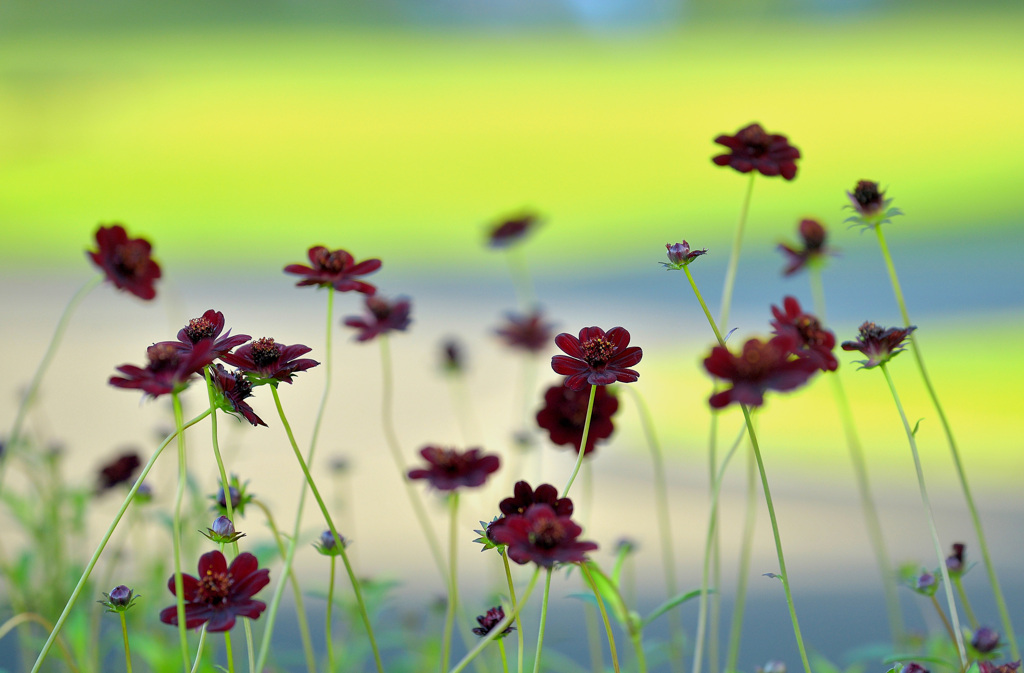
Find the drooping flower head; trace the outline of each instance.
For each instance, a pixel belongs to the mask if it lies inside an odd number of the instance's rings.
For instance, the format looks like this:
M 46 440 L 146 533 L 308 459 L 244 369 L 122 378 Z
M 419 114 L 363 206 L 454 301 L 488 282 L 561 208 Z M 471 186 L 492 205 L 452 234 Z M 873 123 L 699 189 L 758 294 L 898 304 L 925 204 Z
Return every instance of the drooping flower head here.
M 712 408 L 723 408 L 732 402 L 749 406 L 761 406 L 764 401 L 764 394 L 767 390 L 788 391 L 803 385 L 819 367 L 808 358 L 794 356 L 793 349 L 796 345 L 793 339 L 787 336 L 777 336 L 766 342 L 753 338 L 745 343 L 740 354 L 735 356 L 728 348 L 719 345 L 714 347 L 711 353 L 704 361 L 705 369 L 714 376 L 732 383 L 732 387 L 712 395 L 709 401 Z
M 534 353 L 539 353 L 547 348 L 551 340 L 553 325 L 544 320 L 543 311 L 539 308 L 535 308 L 530 314 L 519 314 L 512 312 L 506 314 L 507 322 L 494 332 L 502 338 L 507 346 L 514 349 L 518 349 Z
M 491 607 L 484 615 L 476 616 L 479 626 L 472 629 L 473 633 L 481 637 L 487 636 L 505 617 L 504 609 L 500 606 Z M 514 630 L 514 627 L 509 626 L 499 633 L 496 638 L 500 639 Z
M 211 370 L 211 379 L 219 408 L 230 414 L 239 414 L 254 426 L 267 425 L 256 414 L 250 405 L 243 401 L 252 396 L 252 389 L 253 385 L 245 375 L 239 370 L 231 372 L 218 363 Z
M 532 562 L 549 569 L 556 563 L 584 562 L 586 553 L 598 549 L 594 542 L 578 541 L 583 529 L 567 516 L 560 516 L 549 504 L 533 504 L 520 515 L 506 517 L 504 525 L 497 527 L 491 526 L 488 532 L 494 542 L 505 545 L 508 558 L 521 565 Z
M 544 396 L 544 406 L 537 412 L 536 419 L 539 427 L 547 431 L 552 442 L 558 445 L 568 445 L 578 452 L 583 436 L 583 430 L 586 423 L 589 399 L 589 390 L 585 388 L 579 391 L 560 385 L 549 387 Z M 597 387 L 584 454 L 590 454 L 594 449 L 597 441 L 610 437 L 614 430 L 612 418 L 619 406 L 618 399 L 606 391 L 606 387 Z
M 294 374 L 308 370 L 320 364 L 316 360 L 299 357 L 311 351 L 309 347 L 299 344 L 289 346 L 276 343 L 273 338 L 264 337 L 242 346 L 233 353 L 228 353 L 221 358 L 224 362 L 243 371 L 254 386 L 269 383 L 276 386 L 280 381 L 292 383 Z
M 857 361 L 864 368 L 872 368 L 886 363 L 904 349 L 903 344 L 905 339 L 915 330 L 917 326 L 911 326 L 904 328 L 883 328 L 872 322 L 864 322 L 859 328 L 857 341 L 847 341 L 842 343 L 843 350 L 861 352 L 869 359 Z
M 99 472 L 99 481 L 97 490 L 101 492 L 109 490 L 122 483 L 130 482 L 135 472 L 142 463 L 137 452 L 131 451 L 122 454 L 112 461 L 104 465 Z
M 437 490 L 453 490 L 463 487 L 476 487 L 484 484 L 489 475 L 497 471 L 500 465 L 500 458 L 495 455 L 481 455 L 481 449 L 475 448 L 463 451 L 435 446 L 428 446 L 421 449 L 420 453 L 427 463 L 426 467 L 409 470 L 408 479 L 425 479 Z
M 846 193 L 850 203 L 843 207 L 856 213 L 844 221 L 854 226 L 860 226 L 866 229 L 873 228 L 890 221 L 892 217 L 904 214 L 900 209 L 890 207 L 893 199 L 885 199 L 885 191 L 880 189 L 879 183 L 867 180 L 859 180 L 853 190 Z
M 219 632 L 231 630 L 239 616 L 255 619 L 267 608 L 264 602 L 253 599 L 254 595 L 269 583 L 269 569 L 259 569 L 256 557 L 248 552 L 241 553 L 228 565 L 224 556 L 220 551 L 211 551 L 201 556 L 198 563 L 198 578 L 187 574 L 182 575 L 185 604 L 185 628 L 195 628 L 205 623 L 208 632 Z M 177 605 L 173 605 L 161 611 L 160 620 L 165 624 L 178 625 Z M 174 578 L 173 574 L 167 584 L 172 594 L 176 595 Z
M 796 343 L 795 352 L 799 355 L 809 358 L 821 371 L 834 371 L 838 366 L 838 362 L 833 352 L 836 342 L 835 335 L 829 330 L 823 328 L 816 317 L 803 311 L 797 299 L 788 295 L 784 300 L 782 309 L 772 305 L 772 311 L 775 318 L 771 323 L 774 329 L 774 334 L 791 338 Z
M 813 219 L 802 219 L 799 225 L 798 230 L 801 241 L 801 247 L 794 247 L 787 244 L 781 244 L 777 247 L 786 255 L 788 262 L 783 271 L 783 276 L 790 276 L 806 268 L 822 263 L 828 255 L 834 254 L 831 248 L 826 247 L 827 232 L 821 223 Z
M 602 328 L 592 326 L 581 329 L 578 338 L 564 332 L 555 337 L 555 343 L 566 355 L 552 356 L 552 369 L 558 374 L 567 376 L 565 386 L 577 391 L 583 389 L 587 384 L 603 386 L 616 382 L 635 382 L 639 375 L 637 371 L 628 368 L 638 363 L 642 357 L 642 350 L 638 347 L 629 347 L 630 333 L 622 327 L 614 327 L 606 333 Z
M 366 316 L 351 316 L 344 319 L 343 324 L 358 330 L 356 340 L 362 342 L 368 341 L 381 334 L 385 334 L 392 331 L 405 331 L 411 323 L 410 313 L 411 307 L 410 300 L 405 297 L 398 297 L 390 301 L 379 295 L 374 294 L 366 297 L 365 302 L 367 312 Z
M 302 286 L 332 287 L 339 292 L 355 291 L 366 294 L 375 294 L 376 287 L 357 278 L 377 271 L 383 263 L 378 259 L 370 259 L 357 263 L 348 251 L 341 249 L 331 251 L 323 246 L 315 246 L 309 249 L 308 254 L 311 266 L 292 264 L 285 267 L 284 272 L 304 277 L 295 285 Z
M 190 352 L 194 350 L 201 344 L 209 344 L 208 360 L 199 369 L 217 359 L 222 358 L 234 348 L 249 340 L 250 336 L 241 334 L 232 336 L 230 329 L 222 335 L 225 324 L 225 319 L 222 312 L 209 309 L 200 317 L 191 319 L 177 334 L 177 342 L 161 342 L 177 346 L 181 351 Z
M 491 248 L 500 249 L 508 247 L 524 239 L 541 220 L 536 213 L 527 212 L 503 218 L 491 226 L 488 233 L 488 243 Z
M 212 341 L 203 341 L 189 351 L 183 351 L 176 342 L 160 342 L 151 346 L 147 350 L 148 364 L 143 368 L 133 365 L 122 365 L 116 369 L 124 376 L 112 376 L 109 380 L 110 385 L 128 389 L 140 389 L 154 398 L 163 395 L 184 390 L 190 377 L 212 360 L 210 354 L 213 345 Z
M 691 250 L 687 241 L 683 239 L 682 243 L 666 244 L 667 254 L 669 262 L 660 262 L 668 270 L 681 270 L 692 262 L 698 257 L 707 253 L 707 249 Z
M 753 123 L 741 129 L 733 136 L 721 135 L 715 139 L 715 143 L 725 146 L 731 152 L 713 157 L 713 162 L 720 166 L 729 166 L 742 173 L 748 173 L 755 170 L 766 176 L 775 176 L 780 175 L 787 180 L 791 180 L 795 177 L 797 169 L 795 160 L 801 157 L 798 149 L 790 145 L 786 136 L 766 133 L 759 124 Z
M 143 238 L 129 239 L 125 230 L 119 223 L 109 226 L 101 226 L 96 233 L 97 250 L 86 253 L 116 288 L 127 291 L 144 300 L 152 300 L 156 294 L 154 282 L 161 277 L 161 268 L 151 257 L 151 244 Z

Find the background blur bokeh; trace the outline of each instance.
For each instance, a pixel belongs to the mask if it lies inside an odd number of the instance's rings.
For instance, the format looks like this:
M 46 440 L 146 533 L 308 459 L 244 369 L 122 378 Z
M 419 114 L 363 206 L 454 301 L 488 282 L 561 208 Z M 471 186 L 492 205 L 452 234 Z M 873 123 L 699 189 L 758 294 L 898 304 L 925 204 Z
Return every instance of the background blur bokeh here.
M 82 255 L 98 223 L 118 221 L 151 240 L 165 272 L 154 307 L 103 289 L 86 300 L 48 379 L 37 425 L 66 446 L 70 468 L 85 479 L 118 444 L 151 444 L 153 428 L 167 426 L 167 409 L 104 385 L 116 365 L 143 360 L 143 350 L 210 306 L 224 311 L 233 330 L 322 348 L 323 293 L 295 289 L 279 270 L 317 242 L 385 260 L 374 280 L 386 293 L 413 296 L 415 325 L 394 341 L 405 452 L 431 441 L 462 442 L 437 364 L 440 339 L 453 333 L 467 343 L 472 393 L 484 446 L 506 452 L 521 362 L 497 345 L 490 331 L 516 303 L 503 257 L 483 246 L 487 224 L 524 207 L 543 213 L 544 225 L 523 245 L 540 299 L 561 330 L 622 324 L 645 351 L 638 388 L 650 402 L 668 453 L 684 585 L 696 586 L 707 509 L 706 448 L 708 380 L 699 366 L 711 336 L 682 276 L 661 271 L 665 243 L 683 239 L 710 252 L 692 267 L 710 304 L 716 305 L 746 179 L 711 164 L 714 137 L 755 121 L 790 138 L 803 154 L 796 180 L 756 180 L 732 320 L 738 339 L 768 332 L 769 307 L 788 293 L 810 302 L 806 278 L 781 279 L 777 242 L 794 239 L 798 219 L 813 215 L 829 226 L 839 255 L 825 272 L 830 324 L 844 341 L 864 319 L 892 325 L 900 320 L 874 237 L 843 227 L 845 193 L 859 178 L 879 179 L 906 214 L 886 228 L 923 349 L 957 432 L 1018 623 L 1022 618 L 1020 475 L 1024 474 L 1019 382 L 1024 373 L 1024 280 L 1020 158 L 1024 152 L 1023 9 L 1015 3 L 662 0 L 261 2 L 151 4 L 104 2 L 0 3 L 0 337 L 9 359 L 0 428 L 10 425 L 16 388 L 28 380 L 65 301 L 92 273 Z M 833 658 L 885 636 L 884 611 L 832 402 L 819 385 L 770 402 L 760 421 L 799 609 L 812 614 L 807 639 Z M 394 536 L 395 521 L 409 515 L 376 425 L 380 373 L 376 347 L 350 344 L 339 330 L 334 404 L 321 459 L 345 453 L 354 468 L 341 494 L 363 566 L 409 582 L 403 589 L 424 599 L 441 589 L 430 569 L 418 578 L 411 541 Z M 841 371 L 859 419 L 896 560 L 928 560 L 930 553 L 903 435 L 880 376 L 856 371 L 845 354 Z M 624 401 L 620 430 L 594 461 L 594 502 L 587 529 L 606 551 L 627 531 L 640 542 L 639 577 L 660 577 L 652 508 L 632 507 L 649 495 L 650 468 L 634 408 Z M 893 364 L 911 417 L 923 419 L 919 437 L 948 543 L 971 535 L 942 435 L 908 357 Z M 753 611 L 740 665 L 746 670 L 773 657 L 796 661 L 780 589 L 753 580 Z M 279 470 L 293 470 L 275 432 L 232 427 L 235 466 L 291 517 Z M 743 470 L 739 464 L 727 484 L 725 578 L 732 578 L 742 506 Z M 561 484 L 571 457 L 544 445 L 540 455 L 507 460 Z M 313 372 L 290 390 L 298 427 L 308 428 L 323 375 Z M 509 474 L 466 510 L 468 525 L 488 516 L 514 476 Z M 760 530 L 756 575 L 776 569 L 766 518 Z M 467 548 L 466 575 L 490 578 L 474 549 Z M 978 610 L 992 609 L 986 583 L 974 573 Z M 637 588 L 642 602 L 653 603 L 661 586 L 654 580 Z M 339 316 L 359 312 L 358 299 L 339 296 Z M 167 465 L 163 492 L 169 501 L 174 467 Z M 728 412 L 722 427 L 739 429 L 739 415 Z M 107 502 L 95 518 L 106 521 L 116 505 Z M 551 643 L 572 652 L 569 634 Z M 271 404 L 256 407 L 273 426 Z

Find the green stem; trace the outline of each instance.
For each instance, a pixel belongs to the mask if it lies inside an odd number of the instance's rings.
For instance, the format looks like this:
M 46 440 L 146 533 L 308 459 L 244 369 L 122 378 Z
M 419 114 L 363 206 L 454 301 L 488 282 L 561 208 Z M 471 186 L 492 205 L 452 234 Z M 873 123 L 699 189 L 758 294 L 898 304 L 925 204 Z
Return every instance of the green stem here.
M 755 431 L 752 422 L 750 412 L 746 405 L 741 405 L 761 479 L 762 487 L 771 523 L 778 558 L 782 584 L 784 588 L 795 636 L 805 673 L 811 673 L 811 669 L 802 637 L 791 593 L 789 575 L 788 577 L 781 540 L 767 476 L 763 463 Z
M 747 458 L 747 472 L 746 507 L 740 549 L 736 591 L 730 628 L 726 670 L 730 673 L 735 671 L 742 637 L 752 558 L 754 538 L 756 530 L 757 474 L 755 458 L 752 451 Z
M 528 600 L 535 586 L 540 573 L 539 565 L 533 574 L 521 601 L 514 604 L 504 618 L 487 633 L 475 647 L 470 650 L 448 673 L 459 673 L 482 652 L 484 648 L 508 627 L 511 622 L 517 618 L 522 607 Z
M 591 665 L 591 670 L 594 673 L 601 673 L 604 669 L 603 658 L 600 641 L 600 626 L 598 620 L 598 613 L 595 606 L 588 604 L 583 604 L 587 644 Z
M 594 594 L 605 627 L 614 669 L 616 673 L 620 673 L 620 669 L 614 635 L 606 610 L 603 599 L 589 570 L 585 562 L 578 564 L 586 578 L 587 582 Z
M 183 659 L 183 665 L 186 672 L 190 670 L 190 664 L 186 625 L 184 591 L 181 561 L 181 539 L 182 531 L 181 508 L 187 480 L 187 472 L 186 449 L 182 424 L 182 408 L 179 392 L 172 392 L 172 401 L 177 437 L 178 459 L 178 479 L 174 504 L 172 527 L 172 541 L 174 561 L 174 572 L 173 579 L 175 588 L 178 628 L 180 647 Z
M 233 657 L 233 651 L 231 642 L 230 631 L 224 631 L 225 649 L 228 673 L 235 673 Z
M 741 246 L 751 198 L 756 172 L 751 171 L 750 176 L 734 238 L 725 278 L 723 289 L 721 312 L 719 322 L 724 328 L 728 327 L 731 305 Z
M 499 639 L 498 642 L 501 660 L 502 662 L 502 669 L 503 673 L 509 673 L 507 658 L 506 652 L 503 639 Z
M 921 376 L 940 421 L 950 449 L 955 467 L 972 521 L 990 584 L 992 588 L 1006 637 L 1011 649 L 1011 660 L 1021 659 L 1021 652 L 1018 646 L 1007 606 L 991 557 L 979 514 L 969 486 L 956 441 L 953 436 L 952 430 L 934 387 L 927 373 L 916 335 L 912 332 L 909 336 L 912 346 L 912 351 Z M 905 326 L 910 327 L 910 321 L 902 291 L 890 253 L 881 227 L 876 225 L 875 230 Z
M 129 642 L 126 620 L 124 612 L 119 612 L 120 622 L 121 622 L 124 645 L 125 649 L 126 665 L 126 673 L 132 673 L 132 666 Z
M 521 621 L 518 611 L 515 612 L 515 620 L 517 635 L 517 673 L 523 673 L 524 659 L 524 636 Z M 502 558 L 513 609 L 518 605 L 517 599 L 507 554 L 501 553 Z
M 442 641 L 441 673 L 447 671 L 450 659 L 451 641 L 456 611 L 458 607 L 457 562 L 458 521 L 457 517 L 459 496 L 458 491 L 453 491 L 449 500 L 450 510 L 449 557 L 448 597 Z
M 545 585 L 542 600 L 537 645 L 535 655 L 533 673 L 539 673 L 541 665 L 541 658 L 545 631 L 552 572 L 552 567 L 547 567 L 546 572 Z
M 642 640 L 643 636 L 642 630 L 638 629 L 630 629 L 630 635 L 634 648 L 636 656 L 638 672 L 641 673 L 647 673 L 647 667 L 643 644 Z
M 160 455 L 173 439 L 183 430 L 193 426 L 212 412 L 208 409 L 201 414 L 182 425 L 180 429 L 169 435 L 154 452 L 136 480 L 93 554 L 62 612 L 40 652 L 30 673 L 38 673 L 41 667 L 78 599 L 94 568 L 114 531 L 134 498 L 140 485 L 148 475 Z
M 964 589 L 960 576 L 951 576 L 962 602 L 969 623 L 972 630 L 977 630 L 979 625 L 972 608 L 965 590 Z
M 332 632 L 332 615 L 333 611 L 335 579 L 336 571 L 336 556 L 330 556 L 330 570 L 326 609 L 325 620 L 325 638 L 328 666 L 328 673 L 333 673 L 334 669 L 334 656 Z
M 934 608 L 943 624 L 948 636 L 949 636 L 951 641 L 955 644 L 957 643 L 957 638 L 951 625 L 934 594 L 929 597 Z
M 533 286 L 525 254 L 521 246 L 513 246 L 507 250 L 506 257 L 510 270 L 516 295 L 523 311 L 528 311 L 536 302 Z
M 921 496 L 939 565 L 939 569 L 942 577 L 952 624 L 952 637 L 957 647 L 961 663 L 961 668 L 966 670 L 968 663 L 966 651 L 962 636 L 951 583 L 942 547 L 935 523 L 933 511 L 925 484 L 923 472 L 914 434 L 906 415 L 886 364 L 882 362 L 879 366 L 884 375 L 903 424 L 912 453 Z
M 725 347 L 725 342 L 723 337 L 690 271 L 687 265 L 683 269 L 696 298 L 710 325 L 718 342 L 721 346 Z
M 563 490 L 561 497 L 567 497 L 571 487 L 581 467 L 585 454 L 585 448 L 589 433 L 592 417 L 592 413 L 596 395 L 597 386 L 592 384 L 591 387 L 583 432 L 579 447 L 577 447 L 578 454 L 576 462 L 570 477 Z
M 197 673 L 201 660 L 205 642 L 205 638 L 207 633 L 206 628 L 205 622 L 201 627 L 199 641 L 197 648 L 196 656 L 192 667 L 189 673 Z

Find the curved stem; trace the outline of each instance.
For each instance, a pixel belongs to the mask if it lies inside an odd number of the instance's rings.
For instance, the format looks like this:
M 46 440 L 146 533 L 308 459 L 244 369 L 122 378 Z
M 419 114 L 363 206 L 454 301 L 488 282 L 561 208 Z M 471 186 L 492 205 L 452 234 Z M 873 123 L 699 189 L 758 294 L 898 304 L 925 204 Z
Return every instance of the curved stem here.
M 573 471 L 561 494 L 562 498 L 567 497 L 570 489 L 581 467 L 585 454 L 585 450 L 592 418 L 592 413 L 596 395 L 597 386 L 592 384 L 591 387 L 583 432 L 580 442 L 579 447 L 577 447 L 578 455 Z
M 0 624 L 0 640 L 2 640 L 10 631 L 24 623 L 34 622 L 40 625 L 45 629 L 52 632 L 54 628 L 53 624 L 37 613 L 22 612 L 11 617 L 2 624 Z M 79 669 L 75 663 L 71 652 L 63 638 L 58 637 L 57 642 L 69 669 L 74 673 L 78 673 Z
M 585 563 L 578 564 L 586 578 L 587 582 L 594 594 L 605 628 L 609 644 L 609 648 L 615 672 L 620 673 L 620 669 L 614 635 L 606 610 L 603 599 L 589 570 Z
M 534 663 L 533 673 L 539 673 L 541 664 L 541 657 L 545 631 L 551 580 L 552 572 L 552 568 L 548 567 L 546 571 L 545 585 L 542 599 L 540 619 L 537 644 Z
M 459 673 L 482 652 L 484 648 L 509 626 L 512 621 L 516 619 L 522 607 L 528 600 L 535 586 L 540 573 L 539 565 L 533 575 L 522 598 L 518 603 L 514 604 L 504 618 L 489 631 L 487 635 L 456 664 L 448 673 Z
M 756 173 L 752 171 L 749 179 L 746 193 L 741 207 L 741 211 L 734 238 L 725 278 L 723 289 L 721 312 L 719 322 L 723 327 L 727 329 L 729 319 L 738 261 Z
M 184 591 L 181 561 L 181 537 L 182 531 L 181 510 L 187 479 L 187 457 L 182 424 L 182 408 L 179 392 L 172 392 L 172 400 L 177 438 L 178 456 L 178 479 L 174 504 L 172 524 L 172 540 L 174 563 L 174 573 L 173 578 L 175 589 L 179 638 L 184 668 L 186 672 L 190 669 L 190 662 L 186 627 Z
M 1007 606 L 991 557 L 979 513 L 969 486 L 956 441 L 953 436 L 952 430 L 926 369 L 916 335 L 912 332 L 909 336 L 913 353 L 921 376 L 940 421 L 949 446 L 958 478 L 961 486 L 976 535 L 988 578 L 993 591 L 1005 635 L 1011 650 L 1011 660 L 1021 659 L 1021 652 L 1018 646 Z M 875 230 L 905 326 L 910 327 L 910 321 L 899 280 L 881 227 L 876 225 Z
M 962 669 L 966 669 L 968 664 L 966 651 L 962 636 L 951 583 L 942 547 L 935 523 L 934 516 L 924 479 L 923 471 L 913 431 L 907 418 L 886 364 L 882 363 L 879 367 L 884 375 L 903 424 L 907 436 L 914 462 L 921 496 L 933 542 L 939 563 L 939 568 L 943 581 L 949 610 L 952 621 L 953 639 L 956 644 L 960 658 Z
M 332 632 L 332 618 L 334 598 L 334 593 L 336 569 L 336 556 L 330 556 L 330 571 L 325 618 L 325 639 L 328 665 L 327 672 L 331 673 L 335 670 L 334 665 L 334 656 Z
M 207 625 L 204 623 L 201 628 L 200 633 L 199 642 L 197 647 L 196 656 L 192 667 L 190 673 L 197 673 L 202 657 L 205 642 L 205 638 L 207 633 L 206 628 Z
M 459 492 L 455 491 L 450 495 L 449 567 L 447 607 L 442 639 L 441 673 L 446 672 L 450 661 L 451 640 L 455 616 L 458 606 L 457 561 L 458 504 L 459 498 Z
M 198 416 L 183 424 L 180 429 L 168 436 L 155 451 L 140 473 L 121 506 L 86 566 L 80 579 L 39 654 L 30 673 L 38 673 L 48 653 L 61 630 L 115 529 L 134 498 L 140 485 L 148 475 L 161 453 L 180 432 L 194 425 L 211 413 L 209 408 Z
M 960 576 L 951 576 L 961 600 L 966 615 L 971 629 L 974 630 L 978 630 L 979 624 L 972 609 L 967 595 L 962 583 Z
M 725 347 L 725 342 L 719 329 L 690 271 L 688 266 L 684 266 L 683 269 L 689 282 L 694 294 L 712 329 L 717 340 L 721 346 Z
M 524 636 L 520 617 L 518 611 L 516 611 L 515 620 L 517 635 L 517 673 L 523 673 L 524 649 Z M 511 574 L 509 562 L 506 553 L 501 553 L 511 600 L 513 608 L 518 605 L 513 580 Z

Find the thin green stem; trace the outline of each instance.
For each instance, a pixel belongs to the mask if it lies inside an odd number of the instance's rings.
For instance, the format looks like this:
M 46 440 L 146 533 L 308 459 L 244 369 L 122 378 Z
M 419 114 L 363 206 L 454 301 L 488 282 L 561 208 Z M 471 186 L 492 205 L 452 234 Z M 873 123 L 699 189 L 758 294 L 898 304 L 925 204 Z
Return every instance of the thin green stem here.
M 126 662 L 126 673 L 132 673 L 132 665 L 129 642 L 129 641 L 126 621 L 124 611 L 117 613 L 119 614 L 122 630 Z
M 232 644 L 231 642 L 230 631 L 224 631 L 225 649 L 228 673 L 235 673 Z
M 724 347 L 725 343 L 724 339 L 689 269 L 688 266 L 684 266 L 683 269 L 696 298 L 710 325 L 719 344 Z
M 35 623 L 39 625 L 44 629 L 52 633 L 55 626 L 42 616 L 36 613 L 22 611 L 9 618 L 0 625 L 0 641 L 12 630 L 25 623 Z M 58 636 L 56 641 L 68 668 L 73 673 L 78 673 L 80 669 L 75 663 L 71 652 L 67 644 L 64 639 Z
M 589 433 L 592 417 L 592 413 L 596 395 L 597 386 L 593 384 L 591 386 L 583 432 L 580 442 L 579 447 L 577 447 L 578 454 L 574 468 L 562 492 L 561 497 L 567 497 L 571 487 L 581 467 L 585 454 L 585 449 Z
M 737 575 L 737 583 L 729 636 L 726 671 L 731 673 L 735 671 L 741 644 L 753 551 L 754 538 L 756 530 L 757 478 L 756 462 L 752 451 L 747 456 L 747 475 L 746 506 L 739 558 L 739 567 Z
M 601 673 L 604 669 L 603 658 L 600 641 L 600 626 L 598 620 L 598 614 L 596 607 L 588 603 L 583 605 L 587 645 L 591 664 L 591 670 L 595 673 Z
M 957 639 L 952 626 L 947 618 L 934 594 L 932 594 L 929 598 L 943 625 L 951 641 L 956 645 L 957 643 Z
M 181 558 L 181 542 L 182 528 L 181 511 L 187 478 L 187 458 L 182 421 L 182 408 L 179 393 L 175 391 L 172 395 L 173 410 L 177 435 L 178 459 L 178 479 L 174 504 L 172 527 L 172 540 L 174 563 L 174 573 L 173 578 L 175 590 L 179 639 L 183 662 L 184 670 L 189 672 L 190 664 L 186 625 L 184 591 Z
M 524 657 L 524 636 L 520 617 L 518 611 L 516 611 L 515 620 L 517 635 L 517 673 L 523 673 Z M 513 609 L 518 605 L 517 599 L 507 554 L 503 553 L 501 555 L 503 563 Z
M 539 624 L 537 644 L 535 655 L 533 673 L 539 673 L 541 665 L 542 653 L 545 631 L 552 572 L 552 567 L 547 567 L 546 572 L 545 585 L 542 597 L 541 611 Z
M 335 670 L 334 663 L 334 656 L 332 630 L 332 618 L 334 599 L 335 578 L 336 572 L 336 557 L 330 556 L 330 570 L 326 609 L 325 620 L 325 639 L 328 665 L 327 672 L 331 673 Z
M 130 505 L 141 484 L 148 475 L 161 453 L 180 432 L 194 425 L 211 413 L 209 409 L 182 425 L 180 429 L 169 435 L 154 452 L 136 480 L 86 566 L 63 611 L 55 623 L 34 664 L 31 673 L 38 673 L 41 667 L 78 599 L 95 566 L 118 524 Z
M 189 673 L 197 673 L 200 664 L 205 643 L 205 638 L 207 633 L 206 628 L 206 624 L 204 623 L 200 631 L 200 635 L 195 660 Z
M 746 192 L 744 197 L 727 268 L 723 291 L 721 311 L 719 322 L 724 328 L 728 328 L 731 305 L 742 241 L 749 209 L 756 172 L 752 171 L 750 175 Z
M 513 245 L 507 251 L 505 256 L 509 266 L 514 288 L 522 310 L 528 311 L 536 302 L 533 286 L 525 254 L 521 246 Z
M 451 641 L 456 611 L 458 607 L 458 593 L 457 574 L 458 508 L 459 494 L 455 490 L 449 497 L 450 515 L 448 597 L 445 621 L 443 630 L 442 641 L 441 673 L 447 671 L 450 659 Z
M 954 582 L 970 626 L 972 630 L 977 630 L 979 625 L 979 624 L 971 607 L 971 605 L 959 575 L 955 576 L 951 576 L 952 581 Z
M 609 644 L 609 649 L 615 672 L 620 673 L 620 669 L 614 635 L 602 597 L 588 568 L 586 563 L 579 563 L 587 582 L 594 594 L 605 628 Z
M 928 375 L 915 333 L 911 333 L 909 337 L 912 345 L 912 351 L 922 379 L 938 415 L 946 437 L 976 535 L 988 578 L 993 591 L 1005 635 L 1011 650 L 1011 660 L 1021 659 L 1021 652 L 1018 646 L 1006 602 L 992 560 L 978 510 L 968 483 L 958 447 L 953 435 L 952 430 L 936 391 Z M 876 226 L 875 230 L 905 326 L 910 327 L 910 321 L 902 291 L 883 231 L 881 226 Z
M 643 643 L 643 632 L 639 629 L 631 629 L 630 634 L 631 640 L 633 644 L 635 652 L 638 673 L 647 673 L 647 666 Z
M 927 491 L 920 459 L 913 430 L 910 425 L 886 364 L 882 362 L 879 366 L 884 375 L 903 424 L 907 436 L 914 462 L 922 501 L 928 522 L 939 564 L 939 568 L 943 581 L 948 607 L 952 621 L 952 638 L 956 644 L 960 658 L 962 669 L 966 669 L 968 664 L 966 650 L 963 640 L 952 587 L 942 547 L 935 523 L 933 511 Z
M 805 672 L 811 673 L 811 669 L 802 637 L 793 601 L 790 586 L 790 579 L 787 573 L 781 539 L 767 476 L 749 410 L 746 405 L 741 405 L 761 479 L 762 487 L 771 523 L 778 558 L 782 584 L 784 588 L 796 640 Z
M 498 642 L 500 654 L 502 665 L 502 669 L 503 673 L 509 673 L 509 671 L 506 652 L 503 639 L 499 639 Z
M 521 609 L 527 602 L 535 586 L 540 573 L 539 565 L 535 570 L 521 600 L 513 605 L 510 610 L 502 620 L 489 631 L 487 635 L 458 662 L 448 673 L 459 673 L 481 653 L 486 646 L 508 627 L 511 622 L 517 618 Z

